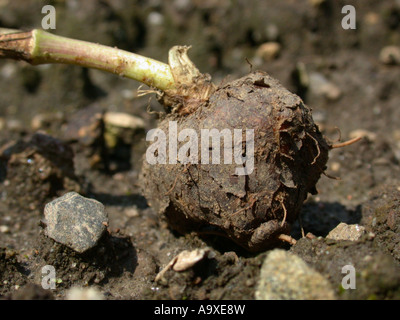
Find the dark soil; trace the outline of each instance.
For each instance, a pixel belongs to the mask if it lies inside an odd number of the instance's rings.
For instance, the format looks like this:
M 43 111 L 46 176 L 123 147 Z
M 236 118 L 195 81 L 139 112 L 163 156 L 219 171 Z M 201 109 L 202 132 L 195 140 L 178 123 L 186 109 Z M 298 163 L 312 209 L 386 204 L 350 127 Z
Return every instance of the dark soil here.
M 167 62 L 168 49 L 174 45 L 192 45 L 189 55 L 201 71 L 210 73 L 215 84 L 220 85 L 259 69 L 267 72 L 291 91 L 298 94 L 310 108 L 321 132 L 332 141 L 352 138 L 355 130 L 364 130 L 364 138 L 354 145 L 329 152 L 327 176 L 341 177 L 339 181 L 322 176 L 317 185 L 318 194 L 307 199 L 301 210 L 302 224 L 305 231 L 324 237 L 340 222 L 364 224 L 369 233 L 358 242 L 329 241 L 323 238 L 302 239 L 291 249 L 330 280 L 340 299 L 399 299 L 399 295 L 400 135 L 400 65 L 384 65 L 379 59 L 380 50 L 387 45 L 400 45 L 400 6 L 394 1 L 348 1 L 326 0 L 317 5 L 308 0 L 292 1 L 137 1 L 119 0 L 114 2 L 96 1 L 71 1 L 53 2 L 57 11 L 57 34 L 114 46 Z M 138 116 L 145 120 L 145 131 L 157 127 L 157 115 L 148 110 L 159 112 L 163 110 L 155 98 L 137 96 L 138 83 L 101 72 L 73 66 L 53 65 L 34 67 L 22 62 L 0 60 L 0 297 L 7 299 L 64 299 L 68 289 L 74 286 L 95 286 L 108 299 L 253 299 L 260 268 L 266 253 L 251 254 L 229 241 L 216 236 L 180 235 L 170 230 L 147 203 L 138 180 L 146 147 L 145 132 L 138 130 L 129 141 L 122 138 L 116 146 L 110 147 L 104 140 L 103 112 L 116 111 Z M 108 231 L 96 247 L 81 255 L 45 237 L 40 222 L 45 204 L 68 191 L 75 191 L 104 203 L 110 219 Z M 43 1 L 29 0 L 0 3 L 0 27 L 26 29 L 41 27 Z M 156 275 L 181 251 L 208 247 L 213 254 L 185 272 L 167 271 L 161 281 L 155 282 Z M 340 267 L 350 261 L 359 269 L 359 290 L 342 292 L 340 288 Z M 344 30 L 341 25 L 343 5 L 353 4 L 357 11 L 357 30 Z M 257 49 L 267 41 L 276 41 L 282 46 L 277 58 L 267 61 L 257 56 Z M 42 268 L 47 264 L 56 268 L 57 289 L 49 291 L 41 288 Z M 301 237 L 300 226 L 296 224 L 291 235 L 297 239 Z M 331 84 L 326 92 L 321 89 L 321 77 Z M 310 86 L 304 80 L 304 68 L 309 76 Z

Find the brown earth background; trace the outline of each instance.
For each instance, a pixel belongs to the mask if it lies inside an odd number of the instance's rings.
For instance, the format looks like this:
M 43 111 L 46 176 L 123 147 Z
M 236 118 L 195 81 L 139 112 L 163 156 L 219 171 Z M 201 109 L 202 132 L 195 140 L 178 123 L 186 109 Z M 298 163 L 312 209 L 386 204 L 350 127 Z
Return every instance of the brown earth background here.
M 154 96 L 138 97 L 139 83 L 102 72 L 74 66 L 56 65 L 30 66 L 26 62 L 0 61 L 0 206 L 0 298 L 65 298 L 66 291 L 73 286 L 94 286 L 108 299 L 253 299 L 261 264 L 267 253 L 251 254 L 219 238 L 176 235 L 160 222 L 141 194 L 137 180 L 145 147 L 145 131 L 157 127 L 157 116 L 147 110 L 163 111 Z M 309 244 L 305 238 L 292 249 L 330 280 L 338 298 L 381 299 L 399 298 L 396 287 L 400 283 L 398 237 L 400 150 L 400 1 L 346 0 L 287 0 L 283 1 L 227 0 L 74 1 L 2 0 L 0 4 L 0 27 L 28 30 L 41 27 L 43 4 L 55 5 L 57 15 L 56 34 L 117 47 L 167 62 L 168 50 L 174 45 L 191 45 L 190 56 L 200 70 L 210 74 L 216 84 L 225 83 L 257 69 L 264 70 L 302 98 L 313 110 L 313 116 L 324 135 L 333 141 L 361 135 L 363 139 L 354 145 L 330 152 L 327 174 L 342 179 L 334 180 L 323 176 L 317 186 L 319 194 L 306 200 L 302 214 L 304 231 L 323 237 L 340 222 L 359 223 L 372 228 L 367 217 L 376 215 L 379 229 L 372 229 L 376 236 L 357 250 L 349 244 L 348 252 L 383 252 L 392 258 L 393 268 L 375 270 L 376 282 L 368 284 L 367 289 L 344 293 L 338 289 L 340 270 L 317 262 L 310 252 L 322 244 Z M 79 190 L 103 203 L 110 217 L 109 237 L 98 245 L 106 254 L 100 256 L 96 250 L 81 256 L 45 237 L 39 224 L 45 204 L 69 190 Z M 75 171 L 54 173 L 61 176 L 76 175 L 77 182 L 68 181 L 54 189 L 48 181 L 36 177 L 37 171 L 55 162 L 52 156 L 43 156 L 35 168 L 25 162 L 31 155 L 28 148 L 8 150 L 18 141 L 29 141 L 38 130 L 70 145 L 75 155 L 57 160 L 54 170 L 74 159 Z M 99 110 L 126 113 L 144 119 L 144 130 L 137 131 L 114 148 L 106 148 L 97 139 L 85 136 L 74 139 L 79 120 L 89 118 Z M 210 246 L 216 255 L 198 268 L 182 273 L 167 272 L 165 283 L 154 283 L 155 275 L 180 251 Z M 55 291 L 49 292 L 40 289 L 41 267 L 47 264 L 55 265 L 60 280 Z M 344 16 L 340 11 L 348 3 L 356 8 L 356 29 L 343 30 L 341 23 Z M 397 46 L 397 63 L 386 64 L 381 50 L 389 46 Z M 346 254 L 343 244 L 328 243 L 331 249 Z M 293 231 L 294 238 L 302 237 L 298 224 Z

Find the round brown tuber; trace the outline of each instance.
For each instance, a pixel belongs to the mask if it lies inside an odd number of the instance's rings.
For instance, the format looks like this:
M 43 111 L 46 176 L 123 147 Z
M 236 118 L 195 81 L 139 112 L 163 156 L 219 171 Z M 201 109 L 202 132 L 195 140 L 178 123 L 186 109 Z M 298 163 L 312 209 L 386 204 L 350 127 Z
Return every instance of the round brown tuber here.
M 308 193 L 314 194 L 316 190 L 315 185 L 326 168 L 330 146 L 326 142 L 314 122 L 310 110 L 298 96 L 288 91 L 275 79 L 263 72 L 258 71 L 215 89 L 208 99 L 181 98 L 172 103 L 172 111 L 157 126 L 169 137 L 170 124 L 176 122 L 178 133 L 185 129 L 194 129 L 199 139 L 198 146 L 197 163 L 180 163 L 178 158 L 175 165 L 170 153 L 165 164 L 151 164 L 144 158 L 141 178 L 141 184 L 147 201 L 173 229 L 181 233 L 194 232 L 220 233 L 250 251 L 261 251 L 278 244 L 282 234 L 288 234 Z M 245 135 L 246 129 L 254 129 L 254 169 L 245 174 L 237 174 L 236 169 L 241 166 L 234 161 L 230 164 L 223 161 L 224 150 L 234 147 L 220 138 L 220 164 L 212 164 L 211 151 L 208 165 L 201 157 L 201 129 L 216 129 L 220 132 L 225 129 L 233 133 L 235 129 L 241 129 L 243 133 L 241 152 L 245 158 L 247 152 Z M 177 143 L 178 151 L 188 140 L 184 140 Z M 168 152 L 171 139 L 166 148 Z
M 226 236 L 250 251 L 259 251 L 275 245 L 279 241 L 292 239 L 287 235 L 291 225 L 295 220 L 308 193 L 316 193 L 315 185 L 326 167 L 329 149 L 348 145 L 358 139 L 329 146 L 313 121 L 310 110 L 299 97 L 291 93 L 264 72 L 255 72 L 218 88 L 213 85 L 209 76 L 200 73 L 187 56 L 188 47 L 176 46 L 169 51 L 169 65 L 145 57 L 114 48 L 58 36 L 37 29 L 27 32 L 0 28 L 0 58 L 9 58 L 26 61 L 32 64 L 55 63 L 75 64 L 107 71 L 140 81 L 152 87 L 140 94 L 163 91 L 160 97 L 162 102 L 169 112 L 159 124 L 158 130 L 165 135 L 159 134 L 155 149 L 153 144 L 146 153 L 141 176 L 143 191 L 149 203 L 169 224 L 172 228 L 182 233 L 193 231 L 218 233 Z M 207 128 L 209 133 L 214 131 L 211 151 L 208 145 L 210 137 L 203 138 L 202 134 Z

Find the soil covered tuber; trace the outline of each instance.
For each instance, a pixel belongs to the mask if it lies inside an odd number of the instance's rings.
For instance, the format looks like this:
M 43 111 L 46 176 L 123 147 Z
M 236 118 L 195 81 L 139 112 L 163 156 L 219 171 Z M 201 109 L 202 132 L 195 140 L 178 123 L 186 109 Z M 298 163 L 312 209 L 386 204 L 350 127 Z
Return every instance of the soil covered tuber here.
M 295 220 L 308 193 L 316 193 L 315 185 L 326 168 L 329 146 L 314 123 L 310 110 L 297 95 L 290 92 L 268 74 L 259 71 L 250 74 L 216 89 L 207 100 L 195 103 L 188 102 L 176 112 L 169 113 L 159 124 L 158 129 L 165 133 L 165 137 L 172 137 L 178 133 L 177 148 L 179 152 L 187 151 L 187 156 L 199 161 L 179 161 L 185 158 L 179 153 L 181 157 L 168 153 L 169 158 L 154 164 L 144 159 L 142 171 L 141 183 L 144 194 L 149 203 L 167 222 L 174 229 L 181 233 L 194 231 L 217 233 L 226 236 L 250 251 L 260 251 L 276 245 L 282 234 L 288 234 L 291 225 Z M 189 142 L 178 134 L 191 132 L 184 129 L 192 129 L 197 133 L 194 138 L 201 138 L 204 129 L 215 130 L 221 134 L 220 142 L 211 146 L 219 148 L 220 163 L 212 163 L 212 147 L 209 151 L 209 159 L 204 159 L 204 150 L 185 147 Z M 240 156 L 248 162 L 223 161 L 224 152 L 236 156 L 235 146 L 240 141 Z M 238 129 L 243 134 L 249 129 L 254 131 L 253 140 L 249 141 L 245 138 L 237 140 L 232 138 Z M 252 162 L 253 167 L 241 174 L 237 170 L 241 165 L 243 169 Z M 163 152 L 162 148 L 153 148 L 154 155 L 160 157 Z M 170 151 L 174 140 L 169 139 L 165 150 Z M 248 147 L 249 142 L 253 144 L 254 149 L 250 151 Z M 204 141 L 198 141 L 197 146 L 202 145 Z M 161 144 L 159 135 L 156 143 Z

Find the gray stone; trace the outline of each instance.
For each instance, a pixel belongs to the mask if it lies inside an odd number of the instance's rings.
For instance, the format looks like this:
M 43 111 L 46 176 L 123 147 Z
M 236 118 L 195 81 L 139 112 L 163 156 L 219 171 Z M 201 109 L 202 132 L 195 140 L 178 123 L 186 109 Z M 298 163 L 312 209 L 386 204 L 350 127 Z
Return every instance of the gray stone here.
M 261 270 L 257 289 L 255 294 L 256 300 L 327 300 L 335 299 L 335 295 L 328 280 L 319 273 L 307 265 L 301 258 L 294 254 L 280 249 L 275 249 L 269 253 L 263 263 Z
M 106 229 L 108 222 L 108 217 L 103 204 L 93 199 L 86 198 L 75 192 L 69 192 L 63 196 L 54 200 L 46 205 L 44 210 L 44 214 L 47 226 L 46 225 L 45 234 L 57 242 L 63 244 L 80 253 L 82 253 L 95 246 Z

